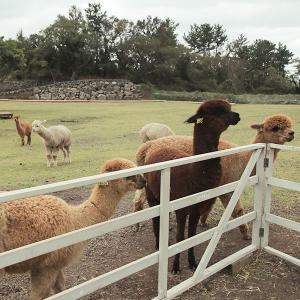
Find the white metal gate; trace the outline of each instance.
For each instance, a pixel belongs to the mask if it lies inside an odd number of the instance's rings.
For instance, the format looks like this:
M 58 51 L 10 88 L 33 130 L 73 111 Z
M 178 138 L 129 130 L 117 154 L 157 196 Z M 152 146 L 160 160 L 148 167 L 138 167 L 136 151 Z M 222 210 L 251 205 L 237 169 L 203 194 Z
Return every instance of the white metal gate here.
M 270 214 L 271 194 L 271 186 L 277 186 L 300 191 L 300 184 L 272 177 L 273 159 L 275 149 L 300 152 L 300 147 L 293 147 L 271 144 L 254 144 L 175 160 L 116 172 L 98 175 L 15 191 L 7 192 L 0 194 L 0 203 L 18 199 L 72 188 L 144 173 L 161 170 L 161 204 L 157 206 L 91 226 L 19 248 L 0 253 L 0 269 L 13 264 L 77 243 L 147 220 L 160 216 L 160 247 L 158 251 L 132 262 L 112 271 L 99 276 L 50 297 L 47 299 L 77 299 L 133 274 L 157 263 L 159 264 L 158 285 L 158 296 L 154 299 L 171 299 L 197 284 L 220 270 L 260 248 L 300 266 L 300 260 L 268 246 L 268 234 L 269 224 L 273 223 L 300 232 L 300 223 Z M 209 190 L 175 200 L 170 202 L 169 196 L 170 184 L 170 168 L 177 166 L 218 157 L 234 154 L 245 151 L 252 151 L 252 155 L 239 181 L 231 183 Z M 169 234 L 169 213 L 179 209 L 230 192 L 234 193 L 217 226 L 178 243 L 168 246 Z M 168 278 L 168 258 L 208 240 L 210 241 L 193 276 L 168 290 L 167 282 Z M 223 233 L 253 220 L 252 244 L 208 267 L 207 266 Z M 238 200 L 246 186 L 255 186 L 254 211 L 233 220 L 229 219 Z M 256 164 L 256 176 L 251 176 L 252 171 Z

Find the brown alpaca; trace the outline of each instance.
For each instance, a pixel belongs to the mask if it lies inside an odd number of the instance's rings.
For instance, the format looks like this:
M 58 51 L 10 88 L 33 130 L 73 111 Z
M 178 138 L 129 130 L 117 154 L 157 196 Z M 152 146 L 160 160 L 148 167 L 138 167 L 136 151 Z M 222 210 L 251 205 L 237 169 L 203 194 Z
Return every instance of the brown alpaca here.
M 49 195 L 38 196 L 6 203 L 0 205 L 0 253 L 6 251 L 72 231 L 105 221 L 113 214 L 121 198 L 129 191 L 133 191 L 137 188 L 143 188 L 145 185 L 145 180 L 141 175 L 109 181 L 107 184 L 96 184 L 88 200 L 77 206 L 68 205 L 65 201 L 57 197 Z M 37 300 L 46 298 L 52 290 L 56 293 L 61 292 L 65 287 L 64 273 L 63 269 L 79 257 L 82 252 L 86 242 L 76 244 L 5 268 L 5 271 L 9 273 L 19 273 L 30 272 L 32 286 L 31 299 Z M 125 159 L 114 159 L 106 162 L 101 169 L 102 172 L 110 172 L 135 167 L 134 163 Z
M 270 143 L 283 144 L 286 142 L 292 141 L 294 137 L 294 132 L 292 129 L 292 121 L 288 116 L 281 114 L 270 116 L 265 118 L 263 124 L 257 124 L 250 126 L 258 131 L 251 143 Z M 178 149 L 192 156 L 193 150 L 192 144 L 193 142 L 192 137 L 186 136 L 173 136 L 171 137 L 166 137 L 144 143 L 140 147 L 137 152 L 136 158 L 138 165 L 144 165 L 147 158 L 153 151 L 166 146 Z M 221 158 L 222 172 L 222 177 L 220 183 L 222 185 L 239 180 L 248 162 L 252 152 L 243 152 Z M 141 191 L 141 196 L 135 200 L 135 211 L 143 209 L 145 195 L 144 191 Z M 244 209 L 240 200 L 239 200 L 233 212 L 233 217 L 238 217 L 244 215 Z M 227 141 L 221 140 L 217 149 L 222 150 L 237 147 L 237 145 Z M 251 238 L 249 231 L 249 226 L 246 224 L 240 226 L 240 230 L 243 238 L 247 240 Z M 226 207 L 231 197 L 232 193 L 228 193 L 220 196 L 219 197 L 224 207 Z M 210 210 L 209 210 L 201 216 L 201 223 L 205 226 Z M 277 151 L 276 149 L 275 159 L 277 155 Z
M 227 129 L 230 125 L 234 125 L 238 123 L 240 119 L 238 113 L 232 112 L 230 104 L 224 100 L 211 100 L 203 103 L 199 108 L 196 114 L 189 118 L 186 122 L 190 123 L 194 123 L 193 150 L 193 155 L 216 151 L 221 133 Z M 221 169 L 220 158 L 217 158 L 196 163 L 173 168 L 171 170 L 170 200 L 174 200 L 188 195 L 197 193 L 218 186 L 221 178 Z M 196 235 L 196 229 L 200 216 L 212 206 L 215 200 L 211 199 L 176 211 L 177 227 L 176 241 L 179 242 L 183 240 L 186 220 L 189 214 L 188 237 Z M 152 152 L 146 159 L 145 164 L 151 164 L 181 158 L 189 156 L 183 151 L 166 146 Z M 154 206 L 160 203 L 160 172 L 152 172 L 145 175 L 147 183 L 146 190 L 147 199 L 149 206 Z M 156 246 L 158 249 L 159 237 L 159 218 L 153 218 L 153 227 L 156 240 Z M 194 269 L 197 265 L 192 247 L 188 251 L 189 268 Z M 173 273 L 177 273 L 180 267 L 179 256 L 177 253 L 173 265 Z
M 30 145 L 31 145 L 31 137 L 32 127 L 30 123 L 25 121 L 20 121 L 20 116 L 15 116 L 14 119 L 16 124 L 16 128 L 18 133 L 21 138 L 21 143 L 23 147 L 25 143 L 25 135 L 27 138 L 27 144 Z

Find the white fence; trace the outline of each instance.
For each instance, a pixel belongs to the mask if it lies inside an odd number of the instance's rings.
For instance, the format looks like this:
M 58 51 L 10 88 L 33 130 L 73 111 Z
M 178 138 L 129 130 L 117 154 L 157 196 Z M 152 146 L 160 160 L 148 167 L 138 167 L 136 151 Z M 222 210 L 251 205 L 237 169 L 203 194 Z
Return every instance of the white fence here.
M 0 253 L 0 269 L 13 264 L 74 244 L 147 220 L 160 216 L 160 247 L 158 251 L 132 262 L 112 271 L 92 279 L 52 296 L 46 299 L 77 299 L 133 274 L 155 264 L 159 263 L 158 286 L 158 296 L 154 299 L 172 299 L 225 267 L 259 249 L 263 248 L 267 251 L 299 266 L 300 260 L 268 246 L 269 224 L 273 223 L 300 232 L 300 224 L 284 218 L 270 214 L 271 196 L 271 186 L 277 186 L 294 190 L 300 192 L 300 184 L 272 177 L 273 159 L 275 149 L 300 152 L 300 147 L 291 147 L 272 144 L 254 144 L 185 158 L 116 172 L 98 175 L 15 191 L 7 192 L 0 194 L 0 203 L 18 199 L 72 188 L 144 173 L 161 170 L 161 204 L 157 206 L 68 233 L 42 241 L 5 252 Z M 209 190 L 169 202 L 170 176 L 170 168 L 177 166 L 218 157 L 234 154 L 246 151 L 252 151 L 252 155 L 239 181 L 231 183 Z M 233 191 L 232 197 L 219 222 L 218 226 L 194 236 L 174 245 L 168 246 L 169 235 L 169 213 L 179 209 Z M 167 282 L 168 278 L 168 258 L 189 248 L 209 240 L 210 241 L 193 276 L 168 290 Z M 211 257 L 223 233 L 253 220 L 252 244 L 212 265 L 207 267 Z M 246 186 L 255 186 L 254 211 L 233 220 L 229 220 L 233 210 L 238 200 Z M 256 164 L 256 176 L 251 176 L 252 170 Z

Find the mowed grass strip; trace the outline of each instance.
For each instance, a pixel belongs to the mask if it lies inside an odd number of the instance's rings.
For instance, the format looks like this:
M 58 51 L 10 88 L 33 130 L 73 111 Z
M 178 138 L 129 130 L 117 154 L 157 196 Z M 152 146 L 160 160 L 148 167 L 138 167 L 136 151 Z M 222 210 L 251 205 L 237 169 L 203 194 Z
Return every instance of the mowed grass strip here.
M 1 129 L 0 134 L 0 190 L 9 190 L 35 186 L 42 184 L 97 174 L 100 166 L 104 161 L 117 157 L 123 157 L 134 160 L 136 151 L 141 142 L 137 132 L 145 124 L 151 122 L 160 122 L 169 125 L 177 134 L 192 135 L 193 126 L 183 123 L 187 118 L 197 110 L 199 104 L 195 103 L 175 102 L 152 102 L 96 103 L 54 103 L 16 102 L 10 101 L 8 102 L 0 102 L 0 111 L 10 111 L 21 116 L 23 120 L 32 121 L 36 119 L 47 120 L 46 126 L 62 124 L 68 127 L 72 132 L 72 145 L 71 150 L 72 162 L 69 166 L 59 163 L 58 167 L 47 168 L 46 163 L 45 151 L 42 139 L 35 133 L 32 138 L 32 145 L 22 147 L 13 120 L 0 120 Z M 262 122 L 265 116 L 281 113 L 289 115 L 294 121 L 295 139 L 290 145 L 300 145 L 300 105 L 234 105 L 233 109 L 241 114 L 241 122 L 236 126 L 231 126 L 221 137 L 240 145 L 250 144 L 256 132 L 250 128 L 251 124 Z M 274 174 L 282 178 L 300 182 L 300 160 L 299 153 L 281 152 L 277 161 Z M 293 193 L 289 198 L 289 192 L 275 189 L 276 195 L 281 196 L 290 204 L 296 202 L 297 198 Z M 63 155 L 59 152 L 59 162 L 61 162 Z M 248 199 L 251 193 L 246 193 Z

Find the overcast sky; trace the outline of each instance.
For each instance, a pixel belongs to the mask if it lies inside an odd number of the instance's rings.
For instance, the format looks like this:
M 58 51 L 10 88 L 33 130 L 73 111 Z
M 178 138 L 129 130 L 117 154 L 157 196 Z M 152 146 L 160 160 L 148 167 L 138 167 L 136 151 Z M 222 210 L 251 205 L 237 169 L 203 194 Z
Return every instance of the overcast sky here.
M 300 20 L 299 16 L 300 8 L 300 0 L 179 0 L 102 0 L 101 2 L 108 15 L 114 15 L 121 18 L 126 18 L 130 20 L 135 20 L 143 18 L 149 15 L 164 18 L 168 17 L 174 20 L 180 24 L 177 31 L 179 38 L 182 39 L 183 32 L 187 32 L 192 24 L 208 23 L 213 24 L 218 23 L 224 26 L 230 39 L 236 38 L 240 33 L 244 33 L 250 41 L 257 39 L 267 39 L 276 43 L 281 42 L 287 45 L 288 49 L 292 51 L 296 57 L 300 57 Z M 44 28 L 54 21 L 58 14 L 66 14 L 71 5 L 75 5 L 82 9 L 86 8 L 88 3 L 98 1 L 86 0 L 0 0 L 0 36 L 7 38 L 15 38 L 17 32 L 22 29 L 25 35 L 35 33 Z

